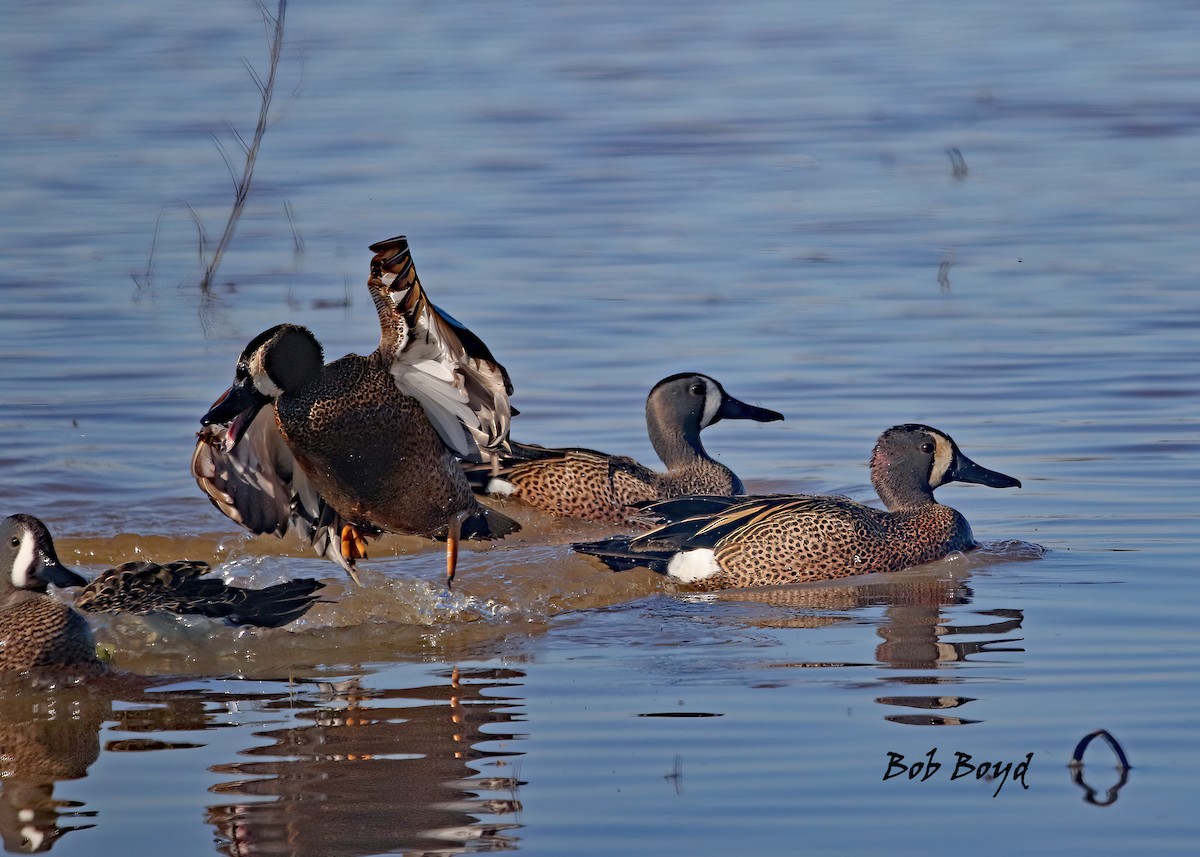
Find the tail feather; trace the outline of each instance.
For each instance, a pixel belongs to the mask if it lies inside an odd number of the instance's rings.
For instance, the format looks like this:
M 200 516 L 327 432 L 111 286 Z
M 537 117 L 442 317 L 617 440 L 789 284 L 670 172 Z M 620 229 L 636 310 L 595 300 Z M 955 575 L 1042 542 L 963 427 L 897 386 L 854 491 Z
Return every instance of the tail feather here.
M 485 540 L 498 539 L 519 531 L 521 527 L 519 523 L 496 509 L 484 506 L 481 511 L 467 518 L 462 525 L 461 537 L 465 539 L 481 539 Z
M 306 613 L 319 599 L 314 593 L 325 586 L 321 582 L 306 578 L 281 583 L 259 590 L 242 590 L 236 587 L 227 587 L 244 594 L 226 615 L 221 618 L 233 624 L 275 628 L 288 624 Z
M 636 539 L 628 536 L 614 536 L 597 541 L 572 544 L 572 548 L 577 552 L 595 557 L 612 571 L 624 571 L 639 567 L 644 567 L 659 573 L 667 574 L 669 560 L 677 550 L 666 547 L 657 547 L 643 543 L 639 544 Z

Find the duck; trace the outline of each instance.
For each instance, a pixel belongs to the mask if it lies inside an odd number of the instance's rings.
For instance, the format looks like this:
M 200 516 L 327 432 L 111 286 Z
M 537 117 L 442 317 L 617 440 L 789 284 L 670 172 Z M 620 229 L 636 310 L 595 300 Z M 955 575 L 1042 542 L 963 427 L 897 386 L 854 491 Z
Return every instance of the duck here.
M 729 467 L 709 456 L 701 441 L 701 431 L 723 419 L 742 419 L 764 422 L 784 420 L 783 413 L 751 405 L 728 394 L 720 382 L 707 375 L 688 371 L 665 377 L 653 386 L 646 400 L 647 429 L 653 448 L 667 468 L 659 473 L 629 457 L 612 455 L 585 448 L 550 448 L 511 441 L 510 454 L 499 457 L 497 467 L 471 466 L 467 469 L 477 490 L 499 498 L 513 498 L 551 515 L 627 525 L 636 524 L 642 513 L 640 505 L 689 494 L 745 495 L 744 483 Z
M 485 463 L 507 450 L 513 387 L 507 371 L 478 336 L 430 301 L 418 277 L 405 235 L 374 243 L 367 284 L 381 323 L 380 345 L 369 355 L 350 354 L 326 365 L 321 344 L 309 329 L 295 324 L 278 324 L 253 338 L 238 357 L 234 383 L 203 416 L 190 469 L 199 486 L 221 512 L 255 534 L 298 532 L 318 554 L 335 561 L 359 584 L 355 561 L 366 558 L 366 539 L 388 531 L 447 541 L 447 581 L 453 581 L 460 539 L 499 539 L 520 529 L 516 521 L 477 500 L 459 462 Z
M 801 495 L 769 495 L 746 498 L 687 496 L 648 505 L 643 512 L 655 528 L 635 536 L 620 536 L 572 545 L 577 552 L 595 557 L 612 570 L 646 567 L 701 590 L 770 586 L 827 580 L 871 573 L 889 573 L 937 560 L 954 551 L 967 551 L 977 547 L 970 525 L 961 513 L 934 500 L 934 489 L 953 481 L 975 483 L 995 488 L 1022 487 L 1018 479 L 980 466 L 963 454 L 954 440 L 944 432 L 923 424 L 902 424 L 887 429 L 876 441 L 870 460 L 871 481 L 887 511 L 835 496 Z
M 180 560 L 163 564 L 147 561 L 130 561 L 105 570 L 90 581 L 60 563 L 48 525 L 33 515 L 19 514 L 5 518 L 3 532 L 4 544 L 0 546 L 9 556 L 0 555 L 0 562 L 6 570 L 10 592 L 27 591 L 45 595 L 47 582 L 61 588 L 80 588 L 69 606 L 46 596 L 53 604 L 72 608 L 79 613 L 114 613 L 140 615 L 155 613 L 202 616 L 219 619 L 231 626 L 281 627 L 304 615 L 320 598 L 314 593 L 325 587 L 322 582 L 307 578 L 292 580 L 259 589 L 242 588 L 210 576 L 212 568 L 201 560 Z M 78 621 L 63 616 L 62 621 L 74 637 Z M 43 610 L 60 613 L 58 609 L 34 599 Z M 28 635 L 18 628 L 13 639 Z M 35 630 L 31 623 L 29 635 Z
M 7 517 L 0 524 L 0 674 L 9 675 L 39 670 L 67 670 L 87 676 L 102 675 L 108 668 L 97 656 L 95 641 L 87 621 L 81 613 L 49 595 L 48 586 L 86 586 L 86 579 L 61 564 L 54 552 L 48 531 L 41 521 L 29 515 L 18 514 Z

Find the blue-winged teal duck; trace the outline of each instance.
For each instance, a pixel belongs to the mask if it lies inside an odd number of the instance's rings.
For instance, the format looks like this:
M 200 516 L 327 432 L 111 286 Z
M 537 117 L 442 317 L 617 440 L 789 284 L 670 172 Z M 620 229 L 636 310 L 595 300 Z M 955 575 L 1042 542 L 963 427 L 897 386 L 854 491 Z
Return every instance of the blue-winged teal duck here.
M 228 624 L 276 628 L 297 619 L 319 600 L 315 593 L 325 586 L 321 582 L 308 578 L 288 581 L 259 589 L 249 589 L 227 584 L 219 578 L 208 576 L 212 568 L 202 561 L 186 560 L 161 564 L 145 561 L 128 562 L 102 572 L 90 581 L 62 565 L 57 556 L 52 537 L 44 523 L 31 515 L 14 515 L 5 520 L 6 549 L 13 553 L 9 579 L 17 589 L 19 581 L 35 581 L 52 583 L 60 588 L 82 587 L 73 600 L 74 607 L 83 612 L 136 614 L 163 613 L 204 616 L 222 620 Z
M 651 443 L 668 470 L 664 473 L 653 471 L 632 459 L 579 448 L 554 449 L 512 442 L 512 454 L 499 458 L 499 468 L 469 467 L 472 482 L 492 495 L 514 497 L 535 508 L 556 515 L 598 521 L 633 523 L 640 512 L 638 505 L 688 494 L 737 495 L 746 493 L 743 484 L 731 469 L 710 457 L 701 443 L 701 431 L 722 419 L 746 419 L 761 422 L 783 420 L 782 413 L 751 405 L 730 396 L 716 379 L 697 373 L 680 373 L 663 379 L 652 388 L 646 402 L 646 420 Z
M 1021 486 L 1015 478 L 981 467 L 966 457 L 948 435 L 929 426 L 909 424 L 887 429 L 877 441 L 870 462 L 872 483 L 888 511 L 871 508 L 841 497 L 796 495 L 747 498 L 685 497 L 654 504 L 645 513 L 660 526 L 636 537 L 618 537 L 574 546 L 579 552 L 595 555 L 614 570 L 643 566 L 705 589 L 773 585 L 830 579 L 869 573 L 893 572 L 976 547 L 970 526 L 960 512 L 936 502 L 932 491 L 950 481 L 971 482 L 999 488 Z
M 228 584 L 218 578 L 208 576 L 212 570 L 206 562 L 192 560 L 183 560 L 162 564 L 144 561 L 127 562 L 101 573 L 76 596 L 74 605 L 85 612 L 147 614 L 159 612 L 183 615 L 198 615 L 221 620 L 228 624 L 275 628 L 288 624 L 308 611 L 320 599 L 314 593 L 325 586 L 321 582 L 307 578 L 287 581 L 259 589 L 249 589 Z
M 29 515 L 12 515 L 0 522 L 0 638 L 0 672 L 11 673 L 45 669 L 67 669 L 89 675 L 103 672 L 106 668 L 97 658 L 94 639 L 84 617 L 72 608 L 47 594 L 48 585 L 77 586 L 86 584 L 86 580 L 61 564 L 55 554 L 49 534 L 42 522 Z
M 204 415 L 191 469 L 200 486 L 224 514 L 253 532 L 280 535 L 294 526 L 317 552 L 339 563 L 354 577 L 354 560 L 365 556 L 364 536 L 387 531 L 447 540 L 447 572 L 452 579 L 459 538 L 500 538 L 519 529 L 515 521 L 478 503 L 458 460 L 488 461 L 507 447 L 512 387 L 507 373 L 480 339 L 429 301 L 418 278 L 405 237 L 374 243 L 368 284 L 382 327 L 380 346 L 369 356 L 351 354 L 326 365 L 320 344 L 308 329 L 286 323 L 263 332 L 248 344 L 237 363 L 234 386 Z

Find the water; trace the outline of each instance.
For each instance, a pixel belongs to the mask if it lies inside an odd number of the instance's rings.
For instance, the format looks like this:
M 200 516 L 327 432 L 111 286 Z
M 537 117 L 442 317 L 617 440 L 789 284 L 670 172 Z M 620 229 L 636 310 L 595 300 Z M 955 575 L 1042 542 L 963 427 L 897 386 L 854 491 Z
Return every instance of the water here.
M 96 632 L 131 678 L 116 685 L 5 699 L 0 831 L 9 850 L 52 847 L 56 853 L 186 854 L 649 853 L 926 852 L 931 832 L 979 853 L 1193 851 L 1200 831 L 1189 794 L 1196 761 L 1197 599 L 1191 583 L 1200 443 L 1194 199 L 1200 192 L 1199 25 L 1187 4 L 1029 3 L 525 3 L 485 9 L 433 3 L 292 4 L 276 99 L 246 210 L 208 298 L 202 298 L 194 214 L 215 241 L 233 196 L 215 137 L 241 172 L 231 125 L 248 138 L 260 100 L 242 61 L 265 74 L 266 32 L 254 5 L 229 0 L 190 6 L 127 2 L 6 5 L 0 32 L 3 97 L 0 356 L 0 492 L 5 512 L 30 511 L 50 523 L 65 561 L 90 573 L 132 557 L 210 559 L 227 578 L 259 585 L 294 576 L 322 577 L 330 599 L 289 630 L 257 633 L 162 619 L 99 620 Z M 443 591 L 439 547 L 406 537 L 378 542 L 360 591 L 290 540 L 247 537 L 208 505 L 186 473 L 198 417 L 229 382 L 237 353 L 253 334 L 283 320 L 311 326 L 331 357 L 375 347 L 375 317 L 363 286 L 370 242 L 404 232 L 432 297 L 485 339 L 517 383 L 515 436 L 530 443 L 587 445 L 653 462 L 641 404 L 655 380 L 681 370 L 709 372 L 738 397 L 786 413 L 784 424 L 722 423 L 705 443 L 755 490 L 836 492 L 871 499 L 865 464 L 873 439 L 888 425 L 919 420 L 949 431 L 979 463 L 1022 478 L 1019 492 L 951 485 L 938 495 L 967 516 L 987 550 L 887 580 L 713 598 L 676 593 L 649 573 L 606 574 L 565 546 L 606 530 L 525 516 L 522 536 L 464 554 L 454 594 Z M 1090 803 L 1066 766 L 1077 740 L 1101 727 L 1119 739 L 1134 767 L 1109 807 Z M 951 778 L 959 754 L 1029 768 L 1022 779 Z M 1103 745 L 1089 747 L 1082 779 L 1100 803 L 1119 778 Z M 933 776 L 884 778 L 893 752 L 911 766 L 936 748 Z

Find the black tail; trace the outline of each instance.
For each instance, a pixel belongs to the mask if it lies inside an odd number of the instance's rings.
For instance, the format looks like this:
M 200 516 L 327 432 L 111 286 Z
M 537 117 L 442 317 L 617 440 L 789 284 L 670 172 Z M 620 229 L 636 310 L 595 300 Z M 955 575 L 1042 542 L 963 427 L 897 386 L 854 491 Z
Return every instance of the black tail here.
M 259 590 L 243 589 L 231 586 L 227 587 L 231 600 L 226 604 L 210 604 L 212 612 L 205 611 L 205 615 L 221 618 L 232 624 L 274 628 L 288 624 L 306 613 L 319 599 L 314 593 L 325 585 L 313 579 L 299 579 L 281 583 Z
M 482 512 L 471 515 L 463 522 L 460 535 L 462 539 L 478 539 L 483 540 L 498 539 L 519 531 L 521 528 L 519 523 L 496 509 L 484 506 Z
M 669 560 L 678 550 L 667 547 L 656 549 L 653 545 L 636 544 L 636 537 L 622 536 L 615 536 L 593 542 L 576 543 L 571 546 L 576 552 L 596 557 L 607 567 L 614 571 L 624 571 L 639 567 L 644 567 L 659 573 L 667 574 Z

